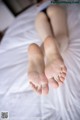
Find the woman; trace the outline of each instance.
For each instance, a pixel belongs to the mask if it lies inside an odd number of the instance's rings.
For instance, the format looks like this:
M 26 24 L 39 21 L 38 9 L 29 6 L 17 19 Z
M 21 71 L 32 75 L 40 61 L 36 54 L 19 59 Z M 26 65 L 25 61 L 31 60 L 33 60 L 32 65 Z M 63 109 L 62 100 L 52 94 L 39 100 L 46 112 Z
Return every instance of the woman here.
M 49 6 L 46 10 L 41 11 L 37 16 L 35 22 L 35 26 L 38 33 L 42 41 L 42 46 L 40 47 L 36 44 L 34 44 L 34 43 L 30 45 L 28 50 L 29 62 L 28 74 L 29 78 L 30 85 L 32 86 L 33 90 L 40 94 L 44 94 L 44 95 L 48 93 L 49 89 L 49 84 L 54 88 L 58 88 L 62 83 L 63 85 L 66 75 L 67 69 L 64 63 L 61 53 L 62 52 L 66 51 L 66 50 L 68 46 L 68 34 L 67 21 L 67 17 L 66 12 L 61 6 L 57 5 L 51 5 L 53 6 Z

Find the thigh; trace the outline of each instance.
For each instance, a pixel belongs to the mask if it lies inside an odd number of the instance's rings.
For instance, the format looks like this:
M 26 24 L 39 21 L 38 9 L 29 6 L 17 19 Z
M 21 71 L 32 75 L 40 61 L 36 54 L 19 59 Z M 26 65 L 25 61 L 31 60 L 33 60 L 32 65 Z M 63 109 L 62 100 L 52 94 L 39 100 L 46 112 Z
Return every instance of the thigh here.
M 67 35 L 68 34 L 67 21 L 67 16 L 66 11 L 63 9 L 64 8 L 58 5 L 52 5 L 54 6 L 50 6 L 48 7 L 46 12 L 50 20 L 53 31 L 55 35 L 55 36 L 63 34 Z
M 35 22 L 35 26 L 37 31 L 39 35 L 43 41 L 49 36 L 53 36 L 52 30 L 50 24 L 50 23 L 47 16 L 44 12 L 40 12 L 37 16 Z

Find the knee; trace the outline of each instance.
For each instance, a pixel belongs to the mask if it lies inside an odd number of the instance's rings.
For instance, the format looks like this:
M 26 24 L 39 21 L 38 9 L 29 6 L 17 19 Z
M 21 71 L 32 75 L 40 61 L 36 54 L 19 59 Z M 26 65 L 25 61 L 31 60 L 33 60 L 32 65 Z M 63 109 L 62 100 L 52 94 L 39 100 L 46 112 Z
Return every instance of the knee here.
M 36 21 L 41 20 L 39 21 L 44 20 L 47 18 L 47 17 L 45 13 L 44 12 L 40 12 L 36 17 Z
M 51 5 L 53 6 L 49 6 L 46 11 L 48 16 L 50 17 L 54 14 L 59 13 L 57 12 L 62 11 L 63 8 L 61 6 L 57 5 Z

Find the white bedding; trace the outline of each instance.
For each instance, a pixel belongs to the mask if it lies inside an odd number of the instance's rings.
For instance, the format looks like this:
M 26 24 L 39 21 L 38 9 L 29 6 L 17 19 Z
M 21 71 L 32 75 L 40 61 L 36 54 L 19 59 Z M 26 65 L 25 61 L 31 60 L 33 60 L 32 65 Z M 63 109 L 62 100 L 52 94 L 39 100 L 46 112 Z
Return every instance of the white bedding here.
M 67 74 L 66 79 L 64 83 L 61 87 L 56 90 L 50 87 L 49 94 L 46 96 L 40 96 L 34 93 L 29 86 L 28 82 L 27 73 L 27 66 L 28 62 L 27 53 L 27 49 L 30 43 L 34 42 L 40 45 L 41 41 L 38 35 L 35 30 L 34 24 L 35 16 L 39 13 L 39 9 L 34 6 L 27 10 L 19 16 L 16 19 L 6 33 L 1 43 L 0 48 L 0 112 L 7 111 L 9 112 L 9 120 L 80 120 L 80 68 L 79 64 L 80 60 L 80 5 L 69 5 L 65 8 L 67 9 L 68 17 L 68 24 L 70 36 L 69 38 L 70 42 L 69 41 L 69 46 L 66 52 L 64 53 L 63 58 L 67 67 Z

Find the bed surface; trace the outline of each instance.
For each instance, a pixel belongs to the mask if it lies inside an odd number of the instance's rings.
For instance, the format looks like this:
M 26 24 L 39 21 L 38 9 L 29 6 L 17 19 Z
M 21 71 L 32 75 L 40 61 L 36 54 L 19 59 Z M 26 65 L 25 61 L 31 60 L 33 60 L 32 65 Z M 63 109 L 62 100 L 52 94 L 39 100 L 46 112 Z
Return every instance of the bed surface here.
M 18 17 L 16 19 L 9 29 L 7 31 L 1 43 L 0 48 L 0 112 L 3 111 L 8 111 L 10 120 L 80 120 L 80 68 L 80 5 L 68 5 L 64 8 L 67 10 L 68 18 L 68 24 L 70 36 L 69 39 L 69 46 L 65 53 L 63 54 L 63 58 L 65 63 L 67 67 L 67 74 L 66 79 L 64 83 L 61 87 L 56 90 L 52 88 L 50 88 L 49 94 L 46 96 L 40 96 L 34 93 L 31 89 L 28 82 L 27 73 L 27 66 L 28 62 L 27 51 L 29 44 L 33 42 L 39 44 L 40 46 L 41 42 L 41 41 L 37 33 L 36 33 L 34 24 L 35 16 L 38 14 L 39 10 L 36 6 L 34 6 L 30 8 L 26 11 L 24 12 Z

